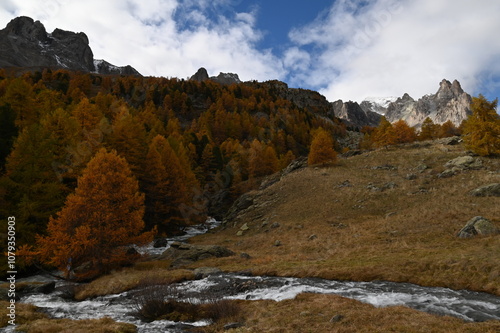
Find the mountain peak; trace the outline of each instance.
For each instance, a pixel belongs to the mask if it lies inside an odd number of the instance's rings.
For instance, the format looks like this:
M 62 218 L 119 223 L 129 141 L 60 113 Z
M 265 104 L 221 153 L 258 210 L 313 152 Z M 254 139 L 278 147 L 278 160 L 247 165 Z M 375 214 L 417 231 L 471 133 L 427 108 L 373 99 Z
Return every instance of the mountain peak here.
M 39 21 L 34 21 L 31 17 L 21 16 L 11 20 L 7 25 L 4 30 L 11 35 L 22 37 L 32 41 L 35 40 L 44 40 L 47 34 L 44 25 Z
M 438 90 L 437 94 L 436 94 L 438 98 L 444 98 L 457 97 L 463 94 L 464 92 L 459 82 L 455 79 L 452 84 L 449 80 L 443 79 L 440 84 L 439 90 Z
M 391 99 L 381 99 L 371 98 L 364 101 L 359 105 L 366 115 L 374 116 L 368 120 L 361 116 L 357 107 L 340 102 L 333 103 L 333 107 L 336 115 L 348 123 L 357 127 L 361 127 L 365 125 L 377 126 L 380 115 L 378 119 L 369 112 L 384 115 L 390 122 L 394 122 L 403 119 L 411 126 L 420 127 L 424 120 L 428 117 L 432 119 L 435 123 L 441 124 L 449 120 L 455 125 L 459 126 L 463 120 L 467 118 L 470 113 L 470 108 L 471 98 L 469 94 L 465 93 L 458 81 L 454 79 L 453 83 L 444 78 L 439 84 L 439 89 L 435 94 L 431 94 L 424 96 L 417 100 L 413 99 L 410 95 L 406 93 L 401 97 L 391 101 Z
M 89 45 L 89 38 L 85 33 L 81 32 L 77 33 L 56 28 L 53 32 L 49 34 L 42 23 L 24 15 L 11 20 L 3 30 L 0 30 L 0 67 L 35 67 L 62 68 L 79 71 L 90 72 L 95 72 L 105 74 L 129 74 L 140 75 L 137 71 L 129 66 L 125 67 L 120 67 L 114 66 L 108 63 L 101 63 L 107 65 L 96 68 L 92 51 Z
M 203 67 L 201 67 L 194 75 L 190 77 L 190 80 L 201 82 L 206 80 L 210 80 L 221 84 L 228 85 L 235 83 L 241 83 L 241 82 L 237 74 L 231 73 L 223 73 L 221 72 L 216 78 L 215 76 L 209 77 L 207 70 Z

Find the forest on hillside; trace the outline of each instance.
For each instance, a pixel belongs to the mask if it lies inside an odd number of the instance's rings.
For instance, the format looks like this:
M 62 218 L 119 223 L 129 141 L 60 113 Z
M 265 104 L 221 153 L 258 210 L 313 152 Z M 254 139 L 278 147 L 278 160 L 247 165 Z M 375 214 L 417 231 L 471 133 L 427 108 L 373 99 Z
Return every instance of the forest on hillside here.
M 126 249 L 129 243 L 150 240 L 155 234 L 161 236 L 172 235 L 186 226 L 203 222 L 209 215 L 221 219 L 225 211 L 238 196 L 259 186 L 261 179 L 282 169 L 299 156 L 309 156 L 309 164 L 322 164 L 335 161 L 337 153 L 346 150 L 336 141 L 347 135 L 348 129 L 338 118 L 328 118 L 328 104 L 314 103 L 298 106 L 283 96 L 283 83 L 277 81 L 253 82 L 225 85 L 207 80 L 202 82 L 172 78 L 103 75 L 46 69 L 42 71 L 27 71 L 21 74 L 0 70 L 0 211 L 2 220 L 15 215 L 18 246 L 36 244 L 36 248 L 21 248 L 55 266 L 65 267 L 66 263 L 80 256 L 80 264 L 91 258 L 113 258 L 115 248 Z M 449 122 L 439 126 L 426 119 L 419 134 L 402 120 L 392 125 L 383 118 L 378 128 L 361 128 L 364 135 L 359 147 L 364 149 L 456 135 L 461 132 Z M 104 235 L 97 241 L 97 233 Z
M 0 136 L 1 206 L 2 219 L 12 215 L 16 216 L 19 243 L 34 244 L 36 234 L 44 235 L 50 217 L 60 211 L 66 199 L 77 187 L 77 180 L 83 173 L 89 162 L 102 148 L 124 158 L 145 197 L 144 219 L 146 231 L 156 227 L 160 235 L 173 233 L 183 226 L 204 221 L 208 214 L 218 214 L 217 207 L 226 206 L 242 193 L 254 187 L 262 177 L 274 173 L 287 165 L 298 156 L 307 155 L 313 131 L 322 126 L 333 138 L 345 135 L 346 129 L 340 121 L 318 116 L 279 97 L 273 86 L 273 82 L 261 83 L 253 82 L 229 85 L 223 85 L 209 81 L 201 82 L 177 79 L 131 76 L 108 76 L 47 69 L 42 71 L 27 72 L 22 75 L 7 75 L 4 70 L 0 74 L 0 119 L 2 130 Z

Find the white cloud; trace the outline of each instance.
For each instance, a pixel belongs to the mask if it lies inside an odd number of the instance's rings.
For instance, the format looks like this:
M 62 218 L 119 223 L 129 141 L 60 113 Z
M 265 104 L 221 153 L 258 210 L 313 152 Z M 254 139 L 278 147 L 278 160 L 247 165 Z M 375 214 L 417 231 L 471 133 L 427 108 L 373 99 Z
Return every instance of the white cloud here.
M 260 80 L 279 79 L 287 81 L 290 85 L 318 90 L 329 99 L 360 100 L 367 96 L 400 96 L 406 92 L 416 98 L 435 92 L 441 79 L 458 79 L 466 91 L 474 94 L 500 91 L 500 40 L 497 35 L 500 30 L 500 0 L 484 0 L 476 2 L 468 0 L 337 0 L 312 23 L 291 30 L 288 43 L 277 45 L 275 50 L 261 50 L 258 44 L 266 35 L 257 28 L 259 7 L 254 6 L 252 11 L 236 13 L 233 6 L 242 0 L 85 0 L 25 0 L 21 1 L 3 0 L 0 6 L 0 21 L 3 26 L 15 16 L 24 15 L 40 20 L 49 32 L 56 28 L 87 33 L 94 55 L 117 65 L 130 64 L 145 75 L 187 78 L 203 65 L 212 76 L 222 72 L 238 73 L 242 80 Z M 284 50 L 280 56 L 275 55 Z
M 298 47 L 311 49 L 311 65 L 304 83 L 316 87 L 331 100 L 342 99 L 360 100 L 368 96 L 401 96 L 405 91 L 417 98 L 428 93 L 434 93 L 442 79 L 458 79 L 468 92 L 477 93 L 485 89 L 493 89 L 492 84 L 499 75 L 500 39 L 498 40 L 500 4 L 497 0 L 484 0 L 478 3 L 465 0 L 380 0 L 369 2 L 360 8 L 357 1 L 347 0 L 338 0 L 324 16 L 304 27 L 291 31 L 290 38 Z
M 88 35 L 95 58 L 102 58 L 116 65 L 124 65 L 129 64 L 145 75 L 165 76 L 185 78 L 195 73 L 198 68 L 204 66 L 211 74 L 216 75 L 220 72 L 235 72 L 244 80 L 266 80 L 270 78 L 283 78 L 284 74 L 280 59 L 276 58 L 271 52 L 257 50 L 256 43 L 263 37 L 255 27 L 255 13 L 235 13 L 228 7 L 232 0 L 198 1 L 154 0 L 150 1 L 134 0 L 88 0 L 84 1 L 68 0 L 47 0 L 42 2 L 34 0 L 25 0 L 0 6 L 0 19 L 6 23 L 15 16 L 25 15 L 41 21 L 49 32 L 56 28 L 78 32 L 83 31 Z

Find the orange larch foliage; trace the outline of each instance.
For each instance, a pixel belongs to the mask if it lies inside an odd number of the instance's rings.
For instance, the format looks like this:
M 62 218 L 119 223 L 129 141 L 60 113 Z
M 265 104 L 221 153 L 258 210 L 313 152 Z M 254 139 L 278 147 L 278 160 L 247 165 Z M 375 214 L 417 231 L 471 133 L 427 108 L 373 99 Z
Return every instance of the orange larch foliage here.
M 386 147 L 390 145 L 393 145 L 397 143 L 397 138 L 396 133 L 392 124 L 383 116 L 380 121 L 379 125 L 374 131 L 372 135 L 372 139 L 374 143 L 377 147 Z
M 308 164 L 311 165 L 319 164 L 334 163 L 337 158 L 337 154 L 334 149 L 334 144 L 333 140 L 331 136 L 325 129 L 319 128 L 314 135 L 311 145 L 309 154 L 308 159 Z
M 415 129 L 411 127 L 403 120 L 399 120 L 393 124 L 393 127 L 396 139 L 395 139 L 397 144 L 408 143 L 414 142 L 416 140 L 417 136 Z
M 55 217 L 51 217 L 47 227 L 47 236 L 40 236 L 37 240 L 37 254 L 42 262 L 55 266 L 62 270 L 68 270 L 68 267 L 78 267 L 85 263 L 90 263 L 89 270 L 85 273 L 100 274 L 110 269 L 116 264 L 122 262 L 129 245 L 134 244 L 144 244 L 151 241 L 155 230 L 143 234 L 144 224 L 143 218 L 144 210 L 144 194 L 140 193 L 138 183 L 125 159 L 118 156 L 115 151 L 108 152 L 103 148 L 91 159 L 79 180 L 74 194 L 69 195 L 63 208 Z
M 486 99 L 482 94 L 477 97 L 473 97 L 471 108 L 473 114 L 464 122 L 464 141 L 467 148 L 482 156 L 500 155 L 500 116 L 497 112 L 498 98 L 491 102 Z

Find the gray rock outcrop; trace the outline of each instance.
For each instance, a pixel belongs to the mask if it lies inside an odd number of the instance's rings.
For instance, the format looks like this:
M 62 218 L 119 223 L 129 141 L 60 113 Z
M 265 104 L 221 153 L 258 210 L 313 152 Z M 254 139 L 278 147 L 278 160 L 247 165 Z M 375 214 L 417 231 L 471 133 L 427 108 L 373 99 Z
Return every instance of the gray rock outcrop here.
M 3 30 L 0 30 L 0 67 L 4 68 L 9 67 L 44 68 L 59 68 L 87 72 L 94 72 L 102 74 L 119 74 L 140 75 L 136 70 L 129 66 L 123 67 L 118 67 L 110 64 L 104 61 L 98 61 L 94 62 L 93 53 L 89 45 L 89 40 L 86 34 L 82 32 L 76 33 L 60 29 L 56 29 L 51 33 L 47 33 L 42 23 L 25 16 L 21 16 L 11 20 Z
M 224 85 L 228 85 L 241 83 L 241 82 L 238 75 L 233 73 L 222 73 L 222 72 L 217 76 L 215 76 L 209 77 L 207 70 L 205 68 L 201 67 L 194 75 L 190 77 L 190 80 L 201 82 L 208 80 L 219 83 Z
M 234 252 L 224 247 L 215 245 L 193 245 L 185 243 L 176 242 L 172 243 L 170 248 L 163 252 L 158 259 L 161 260 L 173 260 L 172 265 L 173 267 L 177 267 L 186 264 L 209 258 L 218 257 L 216 258 L 231 256 L 235 255 Z
M 459 82 L 456 80 L 452 83 L 447 80 L 442 80 L 436 94 L 426 95 L 416 101 L 407 94 L 393 102 L 389 104 L 385 117 L 391 122 L 394 122 L 401 119 L 405 120 L 410 126 L 420 127 L 424 120 L 428 117 L 435 123 L 440 124 L 450 120 L 456 127 L 471 114 L 470 105 L 472 100 L 470 95 L 464 92 Z
M 381 118 L 381 115 L 366 108 L 363 108 L 356 102 L 349 101 L 344 103 L 341 99 L 337 101 L 332 103 L 332 108 L 335 116 L 342 119 L 349 125 L 355 127 L 360 128 L 367 125 L 370 126 L 378 126 Z
M 492 196 L 496 197 L 500 197 L 500 183 L 492 183 L 494 184 L 485 185 L 471 191 L 470 193 L 472 196 L 481 197 L 488 197 Z
M 482 162 L 480 159 L 472 157 L 473 156 L 461 156 L 449 161 L 445 164 L 445 167 L 451 169 L 455 168 L 461 170 L 476 169 L 480 169 L 482 166 Z
M 451 121 L 457 127 L 471 114 L 470 105 L 472 100 L 470 95 L 465 93 L 457 79 L 452 83 L 447 80 L 441 80 L 438 91 L 434 94 L 426 95 L 417 100 L 413 99 L 410 95 L 406 93 L 401 97 L 387 104 L 381 105 L 368 101 L 364 101 L 360 104 L 353 102 L 345 102 L 339 101 L 332 103 L 332 107 L 336 116 L 342 119 L 348 123 L 359 128 L 366 125 L 373 126 L 377 126 L 382 114 L 391 122 L 395 122 L 402 119 L 406 121 L 410 126 L 419 128 L 428 116 L 434 123 L 441 124 L 447 121 Z
M 481 235 L 485 236 L 494 235 L 499 233 L 499 231 L 491 221 L 481 216 L 476 216 L 467 222 L 467 224 L 458 232 L 457 236 L 460 238 L 469 238 L 473 237 L 477 235 Z

